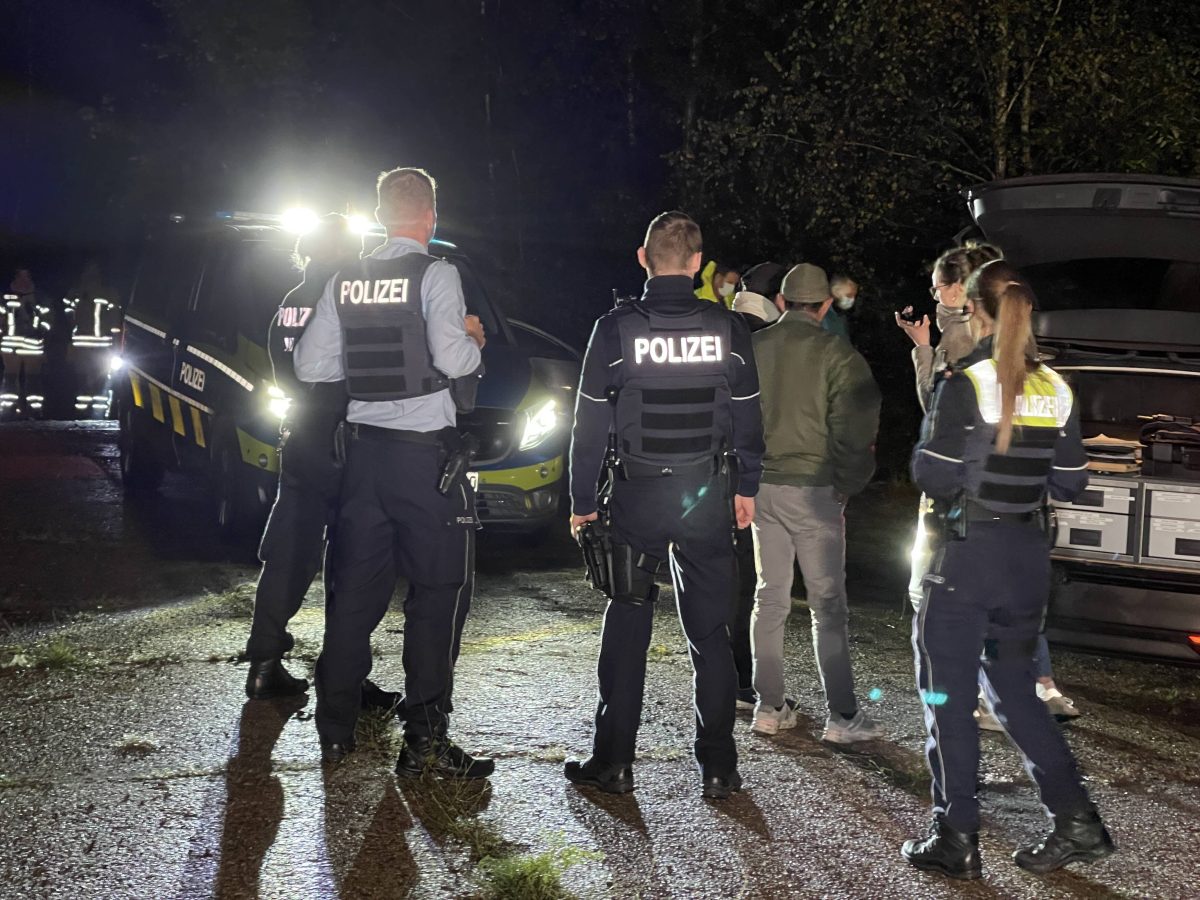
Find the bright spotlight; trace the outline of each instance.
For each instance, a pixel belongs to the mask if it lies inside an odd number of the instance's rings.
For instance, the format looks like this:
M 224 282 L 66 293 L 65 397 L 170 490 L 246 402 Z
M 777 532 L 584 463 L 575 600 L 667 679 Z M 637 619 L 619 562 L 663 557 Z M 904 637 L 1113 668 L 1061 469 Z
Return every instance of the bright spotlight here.
M 364 235 L 374 230 L 376 226 L 374 221 L 362 215 L 355 214 L 348 217 L 348 227 L 351 232 L 358 235 Z
M 281 226 L 287 231 L 298 234 L 305 234 L 316 228 L 320 219 L 314 211 L 304 208 L 291 208 L 282 213 L 280 218 Z

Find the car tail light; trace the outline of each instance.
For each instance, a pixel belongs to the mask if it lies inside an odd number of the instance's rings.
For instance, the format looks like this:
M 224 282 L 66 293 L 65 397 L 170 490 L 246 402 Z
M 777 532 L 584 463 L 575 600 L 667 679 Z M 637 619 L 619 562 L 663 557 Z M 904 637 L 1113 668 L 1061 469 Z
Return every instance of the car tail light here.
M 1200 654 L 1200 634 L 1193 634 L 1188 637 L 1189 644 L 1194 651 Z

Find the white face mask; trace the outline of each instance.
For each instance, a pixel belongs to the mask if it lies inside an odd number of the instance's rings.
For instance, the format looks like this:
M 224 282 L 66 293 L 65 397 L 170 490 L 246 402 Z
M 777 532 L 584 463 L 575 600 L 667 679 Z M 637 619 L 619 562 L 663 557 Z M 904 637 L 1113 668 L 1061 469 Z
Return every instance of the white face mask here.
M 718 291 L 718 295 L 723 298 L 729 298 L 734 292 L 734 285 L 727 282 L 720 284 Z
M 854 305 L 856 301 L 856 296 L 840 296 L 835 298 L 835 303 L 838 309 L 843 310 L 850 310 Z

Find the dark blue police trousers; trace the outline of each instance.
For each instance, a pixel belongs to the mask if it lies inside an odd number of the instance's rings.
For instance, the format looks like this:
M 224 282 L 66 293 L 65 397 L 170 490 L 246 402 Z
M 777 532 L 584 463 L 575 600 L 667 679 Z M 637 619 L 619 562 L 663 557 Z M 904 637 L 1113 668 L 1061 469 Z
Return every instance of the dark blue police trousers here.
M 926 755 L 931 774 L 934 812 L 959 831 L 974 832 L 979 829 L 979 806 L 976 794 L 979 757 L 979 730 L 974 718 L 978 687 L 982 684 L 1005 731 L 1024 756 L 1028 772 L 1038 786 L 1043 804 L 1052 815 L 1080 813 L 1092 809 L 1074 760 L 1054 718 L 1036 694 L 1033 655 L 1049 592 L 1050 570 L 1047 542 L 1039 529 L 1027 524 L 972 522 L 966 540 L 946 542 L 936 553 L 924 581 L 924 597 L 914 621 L 913 640 L 918 681 L 928 733 Z
M 446 732 L 451 704 L 454 668 L 473 591 L 476 517 L 474 493 L 464 474 L 445 496 L 436 491 L 444 455 L 439 445 L 402 440 L 373 432 L 350 440 L 339 514 L 331 543 L 330 593 L 326 600 L 325 637 L 316 669 L 316 723 L 322 740 L 346 743 L 353 735 L 360 703 L 361 686 L 372 668 L 370 637 L 387 610 L 399 576 L 407 577 L 408 589 L 404 603 L 405 733 L 409 738 L 439 736 Z
M 695 756 L 705 775 L 728 775 L 736 766 L 737 756 L 733 736 L 737 679 L 730 643 L 729 624 L 733 610 L 735 581 L 730 504 L 724 475 L 707 474 L 618 479 L 612 497 L 612 519 L 615 538 L 632 546 L 635 554 L 644 553 L 669 566 L 680 621 L 684 630 L 694 671 Z M 638 606 L 610 601 L 605 614 L 598 670 L 599 693 L 593 754 L 598 761 L 627 765 L 634 760 L 654 614 L 653 604 Z
M 293 648 L 295 642 L 286 627 L 299 608 L 321 565 L 326 529 L 335 522 L 342 472 L 333 460 L 333 447 L 328 428 L 311 428 L 299 421 L 294 425 L 280 456 L 280 477 L 277 497 L 270 514 L 259 549 L 259 557 L 263 565 L 256 592 L 252 624 L 245 654 L 253 661 L 282 657 Z

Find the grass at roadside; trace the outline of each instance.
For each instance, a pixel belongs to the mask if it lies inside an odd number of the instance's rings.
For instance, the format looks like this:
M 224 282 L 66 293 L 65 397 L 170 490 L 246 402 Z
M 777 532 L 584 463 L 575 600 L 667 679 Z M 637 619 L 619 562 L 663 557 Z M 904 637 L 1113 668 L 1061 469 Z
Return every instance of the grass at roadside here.
M 0 654 L 0 669 L 38 669 L 62 670 L 75 668 L 86 664 L 86 657 L 79 647 L 60 636 L 45 642 L 29 645 L 9 645 Z

